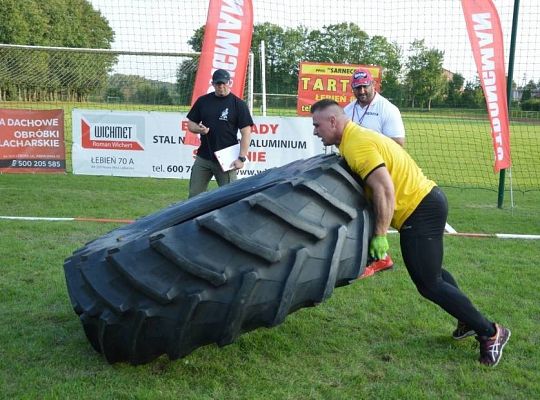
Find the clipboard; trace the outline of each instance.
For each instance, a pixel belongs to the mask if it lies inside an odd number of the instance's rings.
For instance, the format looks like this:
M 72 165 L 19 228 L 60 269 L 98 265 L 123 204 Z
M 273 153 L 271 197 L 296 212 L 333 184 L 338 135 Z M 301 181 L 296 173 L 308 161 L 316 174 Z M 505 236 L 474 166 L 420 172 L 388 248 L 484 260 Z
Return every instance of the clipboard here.
M 215 155 L 221 167 L 223 172 L 226 172 L 235 168 L 230 165 L 238 158 L 240 150 L 240 145 L 239 143 L 214 152 Z

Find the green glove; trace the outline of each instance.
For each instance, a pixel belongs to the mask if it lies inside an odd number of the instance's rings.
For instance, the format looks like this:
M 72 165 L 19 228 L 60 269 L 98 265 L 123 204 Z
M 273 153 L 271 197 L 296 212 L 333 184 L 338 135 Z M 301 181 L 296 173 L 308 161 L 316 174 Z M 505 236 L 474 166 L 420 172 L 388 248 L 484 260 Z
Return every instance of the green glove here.
M 375 235 L 372 239 L 369 246 L 369 253 L 371 257 L 378 260 L 386 257 L 389 246 L 386 235 Z

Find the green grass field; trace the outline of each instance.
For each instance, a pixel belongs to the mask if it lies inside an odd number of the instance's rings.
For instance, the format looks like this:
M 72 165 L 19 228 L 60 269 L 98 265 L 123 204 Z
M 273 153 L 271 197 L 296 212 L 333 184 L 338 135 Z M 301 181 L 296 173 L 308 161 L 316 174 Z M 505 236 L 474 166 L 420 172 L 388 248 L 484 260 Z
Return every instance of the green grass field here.
M 436 306 L 421 298 L 408 277 L 400 257 L 397 235 L 390 235 L 391 247 L 398 268 L 337 289 L 329 300 L 314 308 L 306 308 L 288 316 L 283 324 L 271 329 L 260 329 L 241 335 L 235 343 L 222 348 L 212 345 L 199 348 L 187 357 L 172 362 L 162 357 L 146 365 L 135 367 L 125 364 L 110 365 L 92 349 L 69 302 L 62 264 L 73 251 L 119 225 L 85 222 L 57 222 L 0 220 L 0 398 L 11 399 L 405 399 L 534 399 L 540 394 L 539 271 L 536 261 L 540 255 L 540 243 L 536 241 L 446 237 L 445 264 L 476 305 L 489 317 L 512 328 L 512 336 L 501 362 L 494 370 L 477 364 L 478 350 L 474 338 L 455 343 L 450 337 L 455 322 Z M 186 181 L 157 179 L 80 176 L 66 175 L 0 175 L 1 214 L 17 216 L 67 217 L 138 218 L 186 198 Z M 449 223 L 460 232 L 540 234 L 540 191 L 515 194 L 516 208 L 496 209 L 496 193 L 492 191 L 445 188 L 450 204 Z
M 403 116 L 407 134 L 407 149 L 427 174 L 441 184 L 459 187 L 477 187 L 498 190 L 499 175 L 493 172 L 494 159 L 489 124 L 486 119 L 474 119 L 460 114 L 449 116 L 428 113 L 420 114 L 406 112 Z M 533 121 L 527 123 L 517 122 L 510 124 L 512 168 L 508 175 L 506 188 L 510 188 L 510 173 L 514 190 L 536 190 L 540 188 L 540 159 L 537 155 L 540 150 L 540 125 Z

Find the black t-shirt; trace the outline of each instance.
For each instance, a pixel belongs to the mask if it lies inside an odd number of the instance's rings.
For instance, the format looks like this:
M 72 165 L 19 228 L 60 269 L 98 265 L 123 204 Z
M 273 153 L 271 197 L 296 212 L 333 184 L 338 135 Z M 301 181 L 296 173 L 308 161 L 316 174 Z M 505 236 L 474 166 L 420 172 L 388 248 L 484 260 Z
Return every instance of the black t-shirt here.
M 215 160 L 214 152 L 238 143 L 237 133 L 239 129 L 253 125 L 253 121 L 246 103 L 232 93 L 222 97 L 217 96 L 212 92 L 198 98 L 186 117 L 192 122 L 201 123 L 210 129 L 207 135 L 200 135 L 201 140 L 201 144 L 197 151 L 197 155 L 208 160 Z

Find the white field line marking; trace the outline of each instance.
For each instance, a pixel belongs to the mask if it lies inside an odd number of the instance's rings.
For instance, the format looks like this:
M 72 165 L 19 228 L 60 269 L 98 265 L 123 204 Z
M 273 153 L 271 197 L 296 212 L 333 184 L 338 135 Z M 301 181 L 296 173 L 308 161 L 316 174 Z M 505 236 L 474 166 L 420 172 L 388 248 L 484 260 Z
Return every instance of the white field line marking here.
M 118 223 L 124 223 L 128 224 L 134 222 L 134 220 L 130 219 L 93 218 L 79 217 L 70 217 L 66 218 L 56 217 L 32 217 L 10 216 L 0 216 L 0 220 L 14 220 L 37 221 L 66 221 L 89 222 Z M 488 238 L 511 239 L 536 240 L 540 240 L 540 235 L 526 234 L 519 234 L 497 233 L 493 234 L 487 233 L 472 233 L 456 232 L 451 226 L 450 229 L 445 229 L 446 233 L 451 236 L 467 237 Z M 398 233 L 398 231 L 392 229 L 387 232 L 393 234 Z M 449 227 L 448 223 L 446 227 Z
M 9 216 L 0 216 L 0 219 L 9 220 L 14 220 L 37 221 L 82 221 L 87 222 L 122 223 L 131 223 L 135 221 L 132 219 L 122 219 L 100 218 L 73 217 L 64 218 L 56 217 L 31 217 Z

